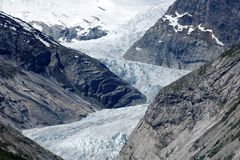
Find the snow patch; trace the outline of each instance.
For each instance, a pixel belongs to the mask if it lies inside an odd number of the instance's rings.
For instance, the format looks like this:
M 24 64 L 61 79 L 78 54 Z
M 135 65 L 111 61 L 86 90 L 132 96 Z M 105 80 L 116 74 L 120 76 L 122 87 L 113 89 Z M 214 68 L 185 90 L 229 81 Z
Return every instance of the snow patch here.
M 41 36 L 35 35 L 35 37 L 41 41 L 45 46 L 50 47 L 51 45 L 40 37 Z
M 203 32 L 210 32 L 212 35 L 212 39 L 214 39 L 218 45 L 224 46 L 225 44 L 218 39 L 213 33 L 213 30 L 209 29 L 205 29 L 205 28 L 201 26 L 201 24 L 196 27 L 195 27 L 192 25 L 182 25 L 178 23 L 179 19 L 186 15 L 191 16 L 193 16 L 188 13 L 188 12 L 181 14 L 180 15 L 177 11 L 176 14 L 175 12 L 176 16 L 170 15 L 166 15 L 161 19 L 164 21 L 168 21 L 170 26 L 172 26 L 175 32 L 178 33 L 176 32 L 181 32 L 185 29 L 189 30 L 188 31 L 187 35 L 188 34 L 189 35 L 196 29 L 198 29 Z
M 35 29 L 36 29 L 42 32 L 43 31 L 43 27 L 35 23 L 32 25 Z
M 11 27 L 9 28 L 15 31 L 16 31 L 18 30 L 14 27 Z
M 138 51 L 142 50 L 142 48 L 138 47 L 134 48 Z
M 30 32 L 32 32 L 32 30 L 33 28 L 28 24 L 19 19 L 12 17 L 9 18 L 14 19 L 14 21 L 15 21 L 21 25 L 24 29 Z
M 226 45 L 222 42 L 212 33 L 212 37 L 216 42 L 218 44 L 222 46 L 224 46 Z
M 188 34 L 189 36 L 195 29 L 195 28 L 189 27 Z
M 173 27 L 175 32 L 178 33 L 176 32 L 180 32 L 184 30 L 185 29 L 187 29 L 191 26 L 186 25 L 182 25 L 178 23 L 179 19 L 186 15 L 191 16 L 193 16 L 188 13 L 188 12 L 181 14 L 180 15 L 177 11 L 175 14 L 176 14 L 175 18 L 173 15 L 166 15 L 161 19 L 164 21 L 169 21 L 169 25 Z
M 222 46 L 224 46 L 226 45 L 222 42 L 214 35 L 213 30 L 209 29 L 205 29 L 205 28 L 200 25 L 202 24 L 198 25 L 198 29 L 202 31 L 203 32 L 210 32 L 212 36 L 212 40 L 213 38 L 216 42 L 218 44 Z

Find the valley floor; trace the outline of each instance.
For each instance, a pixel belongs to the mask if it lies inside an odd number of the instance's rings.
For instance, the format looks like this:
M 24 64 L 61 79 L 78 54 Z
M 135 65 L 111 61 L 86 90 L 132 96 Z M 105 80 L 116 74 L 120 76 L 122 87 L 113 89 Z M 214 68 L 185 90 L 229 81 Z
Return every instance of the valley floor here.
M 128 137 L 144 114 L 147 108 L 148 104 L 133 106 L 124 108 L 98 111 L 89 115 L 84 119 L 78 122 L 63 125 L 32 129 L 23 131 L 23 134 L 49 150 L 67 160 L 88 160 L 93 159 L 97 160 L 106 159 L 112 160 L 118 154 L 122 147 L 127 141 Z M 161 88 L 169 84 L 179 78 L 189 73 L 189 71 L 175 70 L 162 67 L 126 61 L 120 61 L 108 59 L 102 60 L 112 71 L 147 95 L 149 104 Z
M 133 106 L 125 108 L 116 109 L 108 110 L 104 110 L 91 114 L 86 118 L 78 122 L 63 125 L 27 130 L 23 131 L 23 134 L 36 142 L 45 148 L 48 149 L 54 153 L 67 160 L 86 160 L 95 159 L 99 160 L 104 159 L 113 159 L 119 152 L 122 147 L 126 142 L 130 133 L 131 133 L 139 121 L 143 116 L 146 110 L 148 105 L 144 103 L 144 105 Z
M 115 30 L 110 30 L 109 34 L 105 37 L 99 39 L 87 41 L 80 41 L 74 40 L 70 43 L 62 42 L 63 45 L 79 50 L 101 61 L 113 72 L 139 90 L 147 96 L 148 100 L 147 104 L 111 110 L 103 110 L 89 115 L 81 121 L 69 124 L 67 124 L 42 128 L 37 128 L 23 131 L 23 134 L 56 154 L 67 160 L 88 160 L 92 159 L 99 160 L 105 159 L 112 160 L 118 154 L 122 147 L 126 142 L 130 134 L 136 126 L 140 119 L 143 117 L 148 105 L 157 94 L 161 88 L 171 83 L 181 77 L 189 73 L 189 71 L 171 69 L 147 64 L 128 61 L 123 59 L 123 55 L 132 44 L 144 35 L 145 31 L 152 26 L 174 1 L 175 0 L 158 0 L 159 6 L 144 10 L 130 20 L 118 25 Z

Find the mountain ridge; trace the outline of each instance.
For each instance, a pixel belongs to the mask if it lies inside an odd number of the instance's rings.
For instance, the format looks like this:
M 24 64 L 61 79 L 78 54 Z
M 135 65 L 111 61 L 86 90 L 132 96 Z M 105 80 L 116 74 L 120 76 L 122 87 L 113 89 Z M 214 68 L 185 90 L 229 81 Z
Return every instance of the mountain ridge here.
M 61 46 L 61 45 L 48 36 L 35 29 L 30 25 L 16 18 L 10 16 L 1 12 L 0 17 L 0 34 L 2 38 L 0 39 L 1 57 L 1 72 L 6 74 L 0 79 L 2 84 L 1 93 L 4 98 L 1 104 L 2 112 L 1 116 L 6 118 L 15 126 L 22 128 L 30 128 L 38 126 L 54 124 L 61 124 L 66 122 L 79 120 L 88 114 L 94 111 L 105 108 L 116 108 L 145 102 L 146 98 L 137 90 L 111 72 L 105 65 L 81 52 Z
M 240 7 L 237 0 L 225 1 L 210 0 L 192 1 L 185 1 L 177 0 L 168 10 L 164 16 L 152 27 L 146 32 L 144 36 L 129 49 L 124 56 L 125 59 L 158 65 L 172 68 L 189 69 L 195 69 L 202 65 L 203 65 L 216 58 L 225 50 L 238 43 L 240 36 L 239 25 L 240 21 L 239 16 L 239 9 Z
M 154 101 L 149 107 L 144 118 L 140 122 L 131 135 L 128 142 L 123 148 L 119 155 L 118 159 L 161 159 L 165 160 L 190 159 L 196 160 L 197 159 L 219 159 L 230 158 L 235 160 L 239 159 L 239 151 L 240 147 L 238 142 L 239 132 L 239 113 L 240 83 L 239 85 L 240 74 L 239 70 L 240 64 L 240 47 L 239 45 L 227 51 L 211 63 L 196 70 L 168 86 L 162 89 Z

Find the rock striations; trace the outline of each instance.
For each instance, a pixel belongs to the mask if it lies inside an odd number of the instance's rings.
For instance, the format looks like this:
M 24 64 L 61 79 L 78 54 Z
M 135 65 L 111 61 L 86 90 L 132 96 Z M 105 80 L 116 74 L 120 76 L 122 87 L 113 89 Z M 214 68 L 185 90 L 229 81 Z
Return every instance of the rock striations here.
M 240 71 L 240 45 L 227 51 L 214 61 L 206 65 L 164 88 L 160 92 L 153 103 L 149 107 L 144 118 L 140 122 L 130 137 L 128 142 L 123 148 L 118 158 L 122 160 L 130 159 L 131 160 L 143 160 L 147 159 L 156 160 L 203 160 L 207 159 L 218 160 L 225 160 L 227 159 L 240 160 Z M 231 1 L 226 1 L 230 3 Z
M 0 159 L 3 160 L 61 160 L 61 158 L 56 156 L 50 152 L 46 150 L 29 139 L 21 135 L 22 134 L 11 127 L 0 123 Z
M 67 48 L 62 46 L 49 37 L 19 19 L 12 17 L 1 12 L 0 17 L 0 86 L 0 115 L 1 121 L 9 123 L 18 128 L 28 128 L 65 123 L 78 120 L 87 115 L 87 113 L 104 108 L 117 108 L 144 102 L 146 98 L 137 90 L 115 75 L 104 65 L 98 61 L 78 51 Z
M 238 0 L 177 0 L 168 10 L 164 16 L 151 28 L 145 33 L 145 35 L 130 48 L 125 55 L 125 59 L 147 63 L 174 68 L 187 69 L 194 69 L 209 62 L 217 57 L 225 50 L 236 43 L 240 38 L 240 5 Z

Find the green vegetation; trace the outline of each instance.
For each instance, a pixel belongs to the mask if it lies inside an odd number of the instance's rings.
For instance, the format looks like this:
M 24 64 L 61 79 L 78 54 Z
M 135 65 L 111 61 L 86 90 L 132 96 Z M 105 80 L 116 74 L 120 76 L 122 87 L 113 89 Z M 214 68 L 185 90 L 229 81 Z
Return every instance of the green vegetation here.
M 240 50 L 240 44 L 239 44 L 237 45 L 234 47 L 233 47 L 222 54 L 221 57 L 223 57 L 223 58 L 227 56 L 231 57 L 232 56 L 233 56 L 238 53 L 240 53 L 236 51 Z
M 0 150 L 0 160 L 26 160 L 21 157 L 17 155 L 15 155 L 12 153 L 5 151 L 1 149 Z
M 193 144 L 193 146 L 194 150 L 198 149 L 200 146 L 199 142 L 200 144 L 200 140 L 198 138 Z
M 237 135 L 233 136 L 232 141 L 236 140 L 238 137 L 240 142 L 240 130 L 235 134 Z
M 231 130 L 235 129 L 236 128 L 238 127 L 236 126 L 240 126 L 240 119 L 235 123 L 231 123 L 230 127 L 231 125 Z
M 220 143 L 220 140 L 219 140 L 213 145 L 216 146 Z
M 235 154 L 234 153 L 230 153 L 232 154 L 226 156 L 225 158 L 224 156 L 224 160 L 232 160 Z
M 195 155 L 192 160 L 204 160 L 205 159 L 205 155 L 199 157 Z
M 213 156 L 219 152 L 220 148 L 219 147 L 215 147 L 213 148 L 209 151 L 207 152 L 209 153 L 208 156 L 208 157 L 212 158 Z
M 223 144 L 219 142 L 215 144 L 214 147 L 207 152 L 208 153 L 208 157 L 211 158 L 218 153 L 223 146 Z
M 209 66 L 209 64 L 207 64 L 203 66 L 198 69 L 199 76 L 200 74 L 201 76 L 206 74 L 207 70 Z
M 240 103 L 240 101 L 239 101 L 233 105 L 229 110 L 229 112 L 228 110 L 222 118 L 221 121 L 222 122 L 226 121 L 231 113 L 233 113 L 233 111 L 235 111 Z

